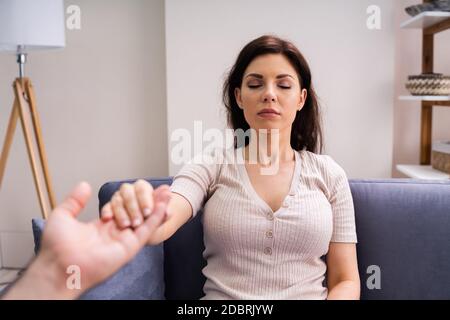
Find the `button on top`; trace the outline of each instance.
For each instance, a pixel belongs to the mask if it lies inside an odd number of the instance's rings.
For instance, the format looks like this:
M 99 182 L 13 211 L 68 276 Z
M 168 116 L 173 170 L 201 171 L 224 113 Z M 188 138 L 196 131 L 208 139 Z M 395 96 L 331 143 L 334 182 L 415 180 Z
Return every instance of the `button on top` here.
M 269 221 L 270 220 L 274 220 L 274 216 L 272 212 L 269 212 L 267 217 Z
M 266 232 L 266 237 L 269 238 L 273 238 L 273 232 L 270 230 Z
M 272 253 L 272 249 L 270 247 L 266 247 L 264 250 L 264 253 L 267 255 L 271 255 Z

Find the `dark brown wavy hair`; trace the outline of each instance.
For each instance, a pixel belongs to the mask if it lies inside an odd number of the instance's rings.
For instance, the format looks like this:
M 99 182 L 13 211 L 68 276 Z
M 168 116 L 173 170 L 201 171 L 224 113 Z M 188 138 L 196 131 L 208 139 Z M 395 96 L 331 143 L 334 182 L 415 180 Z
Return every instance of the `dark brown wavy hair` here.
M 223 90 L 223 102 L 226 108 L 228 126 L 235 130 L 242 129 L 245 133 L 250 127 L 245 119 L 243 110 L 239 108 L 235 98 L 235 88 L 241 88 L 245 70 L 248 66 L 256 57 L 267 54 L 282 54 L 288 59 L 297 72 L 301 88 L 307 89 L 307 98 L 305 104 L 300 112 L 298 112 L 292 125 L 291 137 L 290 142 L 293 149 L 298 151 L 306 149 L 308 151 L 321 154 L 323 146 L 323 138 L 321 124 L 321 116 L 317 97 L 312 85 L 312 78 L 309 66 L 306 60 L 299 50 L 290 42 L 271 35 L 264 35 L 248 43 L 241 51 L 234 65 L 231 69 L 224 83 Z M 239 147 L 238 146 L 235 139 L 235 148 Z M 249 144 L 246 140 L 245 145 Z

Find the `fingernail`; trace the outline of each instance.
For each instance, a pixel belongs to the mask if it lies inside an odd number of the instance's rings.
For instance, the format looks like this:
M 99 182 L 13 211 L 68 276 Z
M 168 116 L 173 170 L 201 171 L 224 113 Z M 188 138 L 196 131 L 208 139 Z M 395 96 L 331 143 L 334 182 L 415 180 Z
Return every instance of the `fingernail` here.
M 141 223 L 141 219 L 137 218 L 133 220 L 133 227 L 136 227 L 140 225 Z
M 107 218 L 111 218 L 112 217 L 112 213 L 109 211 L 105 211 L 102 215 L 102 217 Z
M 125 227 L 129 227 L 130 225 L 130 221 L 127 219 L 123 219 L 122 221 L 122 225 Z
M 145 217 L 146 217 L 150 216 L 151 212 L 149 208 L 144 208 L 143 213 Z

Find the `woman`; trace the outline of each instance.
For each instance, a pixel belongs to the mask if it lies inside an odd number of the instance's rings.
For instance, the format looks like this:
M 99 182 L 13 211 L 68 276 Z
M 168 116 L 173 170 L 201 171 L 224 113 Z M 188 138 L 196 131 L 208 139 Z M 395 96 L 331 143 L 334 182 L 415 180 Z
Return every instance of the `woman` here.
M 331 157 L 319 154 L 322 147 L 319 106 L 312 86 L 310 69 L 304 57 L 292 43 L 273 36 L 263 36 L 251 42 L 243 48 L 225 83 L 223 95 L 230 126 L 235 130 L 254 130 L 247 143 L 235 143 L 233 148 L 206 154 L 210 161 L 204 163 L 190 162 L 174 177 L 166 220 L 150 237 L 149 244 L 158 244 L 169 238 L 204 205 L 203 222 L 206 266 L 203 270 L 206 280 L 204 287 L 205 299 L 359 299 L 360 288 L 355 245 L 357 241 L 352 197 L 345 172 Z M 152 186 L 140 179 L 134 184 L 124 184 L 102 211 L 103 219 L 114 219 L 123 228 L 139 226 L 152 210 Z M 257 150 L 258 155 L 267 154 L 278 165 L 273 174 L 262 174 L 268 162 L 254 160 L 252 150 Z

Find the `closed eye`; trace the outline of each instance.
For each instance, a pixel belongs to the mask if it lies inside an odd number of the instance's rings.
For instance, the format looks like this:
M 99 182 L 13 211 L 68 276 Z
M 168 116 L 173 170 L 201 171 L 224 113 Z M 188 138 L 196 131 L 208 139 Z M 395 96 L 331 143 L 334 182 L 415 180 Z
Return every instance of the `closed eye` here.
M 251 89 L 255 89 L 261 87 L 261 85 L 249 85 L 247 86 Z M 291 87 L 287 86 L 280 86 L 282 85 L 278 86 L 283 89 L 291 89 Z

